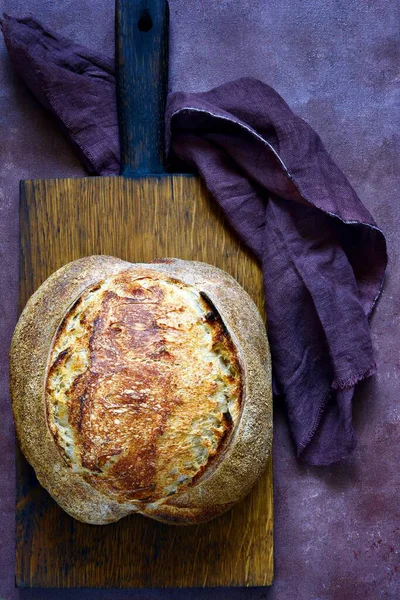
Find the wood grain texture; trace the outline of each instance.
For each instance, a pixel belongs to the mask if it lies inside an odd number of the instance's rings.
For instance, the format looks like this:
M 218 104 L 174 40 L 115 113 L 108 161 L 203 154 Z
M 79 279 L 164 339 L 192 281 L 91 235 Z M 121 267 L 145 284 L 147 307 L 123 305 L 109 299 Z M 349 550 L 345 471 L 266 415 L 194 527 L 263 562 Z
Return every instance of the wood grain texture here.
M 168 66 L 168 44 L 169 12 L 167 0 L 116 0 L 116 66 L 118 113 L 120 127 L 121 167 L 120 173 L 125 176 L 164 173 L 164 117 L 167 88 Z
M 103 526 L 85 525 L 74 520 L 62 511 L 38 483 L 31 468 L 19 453 L 18 458 L 16 582 L 19 587 L 92 587 L 129 588 L 227 586 L 261 586 L 271 584 L 273 576 L 273 508 L 271 459 L 265 474 L 247 498 L 227 513 L 207 524 L 187 527 L 168 526 L 137 515 L 129 516 L 114 524 Z M 208 262 L 230 272 L 252 296 L 262 313 L 264 309 L 261 273 L 253 258 L 243 249 L 195 176 L 165 176 L 130 180 L 116 177 L 21 182 L 20 234 L 21 238 L 20 281 L 20 309 L 24 306 L 28 298 L 49 275 L 65 263 L 89 254 L 110 254 L 132 262 L 147 262 L 159 257 L 174 257 Z

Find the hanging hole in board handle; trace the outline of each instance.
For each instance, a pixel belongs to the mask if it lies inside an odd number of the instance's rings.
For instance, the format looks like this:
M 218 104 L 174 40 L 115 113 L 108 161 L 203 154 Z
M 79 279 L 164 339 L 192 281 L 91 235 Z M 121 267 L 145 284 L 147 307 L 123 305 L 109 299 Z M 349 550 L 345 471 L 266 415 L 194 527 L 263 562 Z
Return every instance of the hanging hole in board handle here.
M 138 29 L 143 32 L 148 32 L 153 26 L 153 22 L 150 14 L 148 10 L 149 9 L 144 9 L 139 19 L 138 24 Z

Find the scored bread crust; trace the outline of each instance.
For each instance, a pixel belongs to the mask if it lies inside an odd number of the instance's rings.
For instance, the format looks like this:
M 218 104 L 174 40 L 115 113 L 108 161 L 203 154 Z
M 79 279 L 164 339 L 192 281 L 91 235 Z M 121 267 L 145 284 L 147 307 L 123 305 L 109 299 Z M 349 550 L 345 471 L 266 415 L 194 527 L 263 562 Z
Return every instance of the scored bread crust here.
M 204 522 L 222 513 L 239 501 L 248 493 L 266 467 L 272 441 L 272 400 L 270 355 L 264 325 L 252 300 L 239 284 L 227 273 L 209 264 L 177 259 L 163 259 L 146 264 L 134 264 L 110 256 L 90 256 L 65 265 L 48 278 L 29 300 L 16 326 L 10 350 L 10 382 L 12 402 L 17 434 L 23 453 L 34 468 L 39 481 L 65 511 L 80 521 L 95 524 L 104 524 L 113 522 L 133 512 L 137 512 L 166 523 L 186 525 Z M 182 491 L 156 502 L 140 505 L 130 502 L 119 502 L 91 486 L 65 462 L 49 428 L 46 411 L 45 390 L 49 359 L 55 334 L 69 309 L 87 288 L 108 277 L 127 270 L 144 270 L 150 270 L 175 278 L 205 293 L 217 309 L 236 347 L 242 370 L 243 389 L 241 414 L 221 459 L 208 467 L 204 475 Z

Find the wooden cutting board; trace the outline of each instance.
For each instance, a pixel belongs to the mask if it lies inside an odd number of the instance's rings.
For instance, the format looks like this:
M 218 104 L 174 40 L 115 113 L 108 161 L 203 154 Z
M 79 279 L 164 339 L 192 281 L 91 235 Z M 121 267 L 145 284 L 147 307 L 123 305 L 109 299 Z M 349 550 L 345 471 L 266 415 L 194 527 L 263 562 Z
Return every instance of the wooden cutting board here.
M 20 209 L 20 307 L 21 311 L 29 297 L 48 276 L 65 263 L 90 254 L 108 254 L 133 262 L 147 262 L 160 257 L 174 257 L 207 262 L 225 270 L 235 277 L 253 298 L 264 315 L 261 273 L 253 258 L 243 249 L 198 178 L 186 175 L 169 175 L 162 172 L 160 136 L 163 106 L 160 93 L 165 65 L 165 3 L 161 0 L 130 3 L 121 0 L 118 7 L 119 105 L 122 127 L 123 177 L 106 177 L 25 181 L 21 182 Z M 64 513 L 39 484 L 32 469 L 17 450 L 17 504 L 16 583 L 18 587 L 84 587 L 133 588 L 225 586 L 261 586 L 271 584 L 273 576 L 273 508 L 271 459 L 265 474 L 247 498 L 229 512 L 206 524 L 186 527 L 169 526 L 137 515 L 131 515 L 114 524 L 99 526 L 82 524 Z M 141 100 L 153 112 L 150 122 L 139 105 Z M 145 71 L 147 79 L 138 86 L 138 79 Z M 132 46 L 133 27 L 136 41 Z M 153 36 L 148 44 L 145 35 Z

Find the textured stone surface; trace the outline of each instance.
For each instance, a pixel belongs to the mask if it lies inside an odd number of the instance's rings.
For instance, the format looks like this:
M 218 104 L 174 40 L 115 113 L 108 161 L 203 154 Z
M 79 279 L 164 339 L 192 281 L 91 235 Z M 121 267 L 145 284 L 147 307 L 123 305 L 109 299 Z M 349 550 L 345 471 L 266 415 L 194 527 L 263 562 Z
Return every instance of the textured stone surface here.
M 400 504 L 398 500 L 400 448 L 400 364 L 398 342 L 400 321 L 399 296 L 400 219 L 398 209 L 400 139 L 398 121 L 399 91 L 399 4 L 393 0 L 386 3 L 333 0 L 294 0 L 290 2 L 255 0 L 251 2 L 171 0 L 171 89 L 200 91 L 238 76 L 253 75 L 274 86 L 287 102 L 317 130 L 334 159 L 347 175 L 359 195 L 387 235 L 390 263 L 385 289 L 374 316 L 372 328 L 379 371 L 377 376 L 364 384 L 357 394 L 354 412 L 359 444 L 351 459 L 335 468 L 317 469 L 297 463 L 281 409 L 277 407 L 275 421 L 275 532 L 276 578 L 272 589 L 104 592 L 78 591 L 15 591 L 13 587 L 13 510 L 14 506 L 13 431 L 8 395 L 6 355 L 17 312 L 18 243 L 17 238 L 18 180 L 26 177 L 81 176 L 84 171 L 57 129 L 12 72 L 2 43 L 0 49 L 0 257 L 2 266 L 0 294 L 2 344 L 0 348 L 0 392 L 3 432 L 0 441 L 2 484 L 0 488 L 0 597 L 9 600 L 117 599 L 202 599 L 355 600 L 396 599 L 400 597 Z M 97 49 L 113 52 L 113 3 L 106 0 L 66 0 L 60 4 L 44 0 L 0 0 L 0 9 L 16 16 L 30 13 L 46 25 Z

